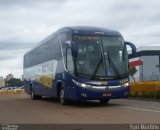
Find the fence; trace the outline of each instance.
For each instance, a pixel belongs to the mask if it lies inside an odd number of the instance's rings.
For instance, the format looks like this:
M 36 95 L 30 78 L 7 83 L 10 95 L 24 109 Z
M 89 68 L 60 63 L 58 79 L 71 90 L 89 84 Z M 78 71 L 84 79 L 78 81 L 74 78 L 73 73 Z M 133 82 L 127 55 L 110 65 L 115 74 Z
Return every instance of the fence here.
M 135 78 L 135 82 L 148 81 L 160 81 L 160 74 L 154 74 L 146 76 L 142 76 L 136 77 L 134 75 L 134 79 L 130 76 L 130 81 L 133 82 L 134 82 L 134 81 Z

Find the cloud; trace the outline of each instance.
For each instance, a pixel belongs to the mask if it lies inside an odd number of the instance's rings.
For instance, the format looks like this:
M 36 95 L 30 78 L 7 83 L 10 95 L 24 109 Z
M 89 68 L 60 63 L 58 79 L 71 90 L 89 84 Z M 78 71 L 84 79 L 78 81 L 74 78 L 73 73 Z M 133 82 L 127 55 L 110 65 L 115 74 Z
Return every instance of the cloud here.
M 23 74 L 23 68 L 22 70 L 23 65 L 21 61 L 23 60 L 20 58 L 13 58 L 15 59 L 10 58 L 10 59 L 3 60 L 3 62 L 1 62 L 0 67 L 1 68 L 0 75 L 5 77 L 6 75 L 10 73 L 14 74 L 14 77 L 19 78 L 21 78 L 22 72 Z
M 1 50 L 0 53 L 0 60 L 6 60 L 20 58 L 21 57 L 22 58 L 25 52 L 29 50 L 30 49 L 16 49 L 14 50 Z
M 0 42 L 1 48 L 0 46 L 0 51 L 4 50 L 2 51 L 7 50 L 13 50 L 22 49 L 23 48 L 24 49 L 29 48 L 35 44 L 29 43 L 24 43 L 20 42 L 22 43 L 16 42 L 18 43 L 12 42 Z
M 125 40 L 130 41 L 136 44 L 136 46 L 155 44 L 160 46 L 160 35 L 159 31 L 160 25 L 160 13 L 159 9 L 160 5 L 160 0 L 145 1 L 147 0 L 136 0 L 132 1 L 124 0 L 100 0 L 96 1 L 90 0 L 23 0 L 4 0 L 0 2 L 0 51 L 4 53 L 4 54 L 0 56 L 0 61 L 4 63 L 15 62 L 23 63 L 22 55 L 36 44 L 50 34 L 59 28 L 65 26 L 81 25 L 90 26 L 97 26 L 117 30 L 121 32 L 125 39 Z M 5 70 L 1 64 L 1 73 L 3 68 L 7 73 L 11 66 L 5 67 Z M 16 64 L 13 63 L 14 69 L 22 70 L 22 66 L 18 66 L 19 68 L 16 67 Z M 21 54 L 21 58 L 16 56 Z M 23 73 L 16 74 L 17 76 Z M 0 73 L 0 75 L 5 75 L 3 74 Z M 16 55 L 12 54 L 15 53 Z
M 52 6 L 53 4 L 58 6 L 65 3 L 66 2 L 68 1 L 66 0 L 53 0 L 55 1 L 51 0 L 37 0 L 39 1 L 35 0 L 24 0 L 26 1 L 18 0 L 3 0 L 3 1 L 1 0 L 0 3 L 1 10 L 2 9 L 15 8 L 19 7 L 28 8 L 40 7 L 45 8 Z
M 20 78 L 23 72 L 23 56 L 26 51 L 28 51 L 28 49 L 18 49 L 16 50 L 1 50 L 0 53 L 0 75 L 5 77 L 6 75 L 10 73 L 14 74 L 15 77 Z

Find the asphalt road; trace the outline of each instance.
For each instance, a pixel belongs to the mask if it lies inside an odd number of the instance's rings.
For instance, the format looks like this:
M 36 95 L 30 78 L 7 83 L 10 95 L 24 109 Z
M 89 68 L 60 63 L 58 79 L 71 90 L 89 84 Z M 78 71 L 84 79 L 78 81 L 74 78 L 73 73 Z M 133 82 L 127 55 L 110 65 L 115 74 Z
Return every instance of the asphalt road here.
M 47 98 L 40 100 L 31 100 L 29 95 L 24 94 L 18 95 L 0 95 L 0 123 L 5 124 L 3 123 L 18 124 L 124 124 L 149 123 L 155 124 L 160 123 L 160 102 L 152 101 L 146 101 L 131 99 L 125 99 L 111 100 L 109 104 L 105 106 L 101 105 L 97 102 L 70 102 L 68 106 L 63 106 L 59 104 L 57 100 L 53 99 L 47 99 Z

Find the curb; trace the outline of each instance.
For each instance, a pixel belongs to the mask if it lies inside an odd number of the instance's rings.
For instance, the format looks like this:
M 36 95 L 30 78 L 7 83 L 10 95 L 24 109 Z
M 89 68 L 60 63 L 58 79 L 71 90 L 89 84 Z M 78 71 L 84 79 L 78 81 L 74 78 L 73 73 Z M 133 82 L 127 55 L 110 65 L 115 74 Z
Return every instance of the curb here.
M 136 100 L 147 101 L 154 102 L 152 101 L 156 102 L 160 102 L 160 99 L 147 98 L 139 97 L 130 97 L 127 99 Z

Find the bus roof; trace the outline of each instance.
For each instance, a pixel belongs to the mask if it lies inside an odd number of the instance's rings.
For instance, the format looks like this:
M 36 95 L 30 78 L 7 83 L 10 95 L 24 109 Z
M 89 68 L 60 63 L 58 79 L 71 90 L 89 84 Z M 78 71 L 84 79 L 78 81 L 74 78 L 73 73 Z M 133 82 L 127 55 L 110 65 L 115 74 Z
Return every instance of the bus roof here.
M 71 26 L 67 27 L 64 27 L 58 30 L 58 33 L 60 30 L 60 32 L 64 30 L 66 30 L 70 31 L 74 34 L 78 34 L 81 35 L 79 34 L 84 35 L 82 34 L 87 35 L 97 35 L 112 36 L 121 36 L 121 34 L 117 31 L 107 29 L 98 27 L 84 26 Z
M 72 34 L 83 35 L 94 35 L 109 36 L 121 36 L 121 34 L 117 31 L 107 29 L 99 27 L 83 26 L 70 26 L 66 27 L 63 27 L 51 34 L 47 37 L 41 41 L 30 50 L 29 51 L 25 53 L 25 55 L 33 50 L 50 38 L 51 38 L 55 35 L 66 30 L 66 31 L 70 31 Z

